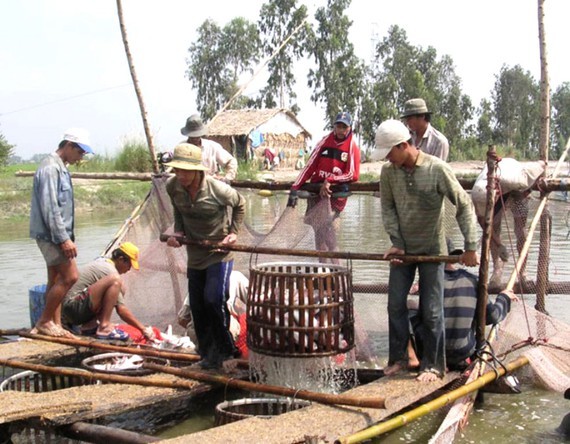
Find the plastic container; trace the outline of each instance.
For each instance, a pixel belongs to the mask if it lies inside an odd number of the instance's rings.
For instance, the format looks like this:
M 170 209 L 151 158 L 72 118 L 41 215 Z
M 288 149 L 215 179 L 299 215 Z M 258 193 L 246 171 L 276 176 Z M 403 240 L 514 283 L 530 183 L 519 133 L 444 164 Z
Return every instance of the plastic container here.
M 29 311 L 30 315 L 31 327 L 34 327 L 37 322 L 41 316 L 45 306 L 45 296 L 47 289 L 47 285 L 41 284 L 42 285 L 37 285 L 29 289 Z

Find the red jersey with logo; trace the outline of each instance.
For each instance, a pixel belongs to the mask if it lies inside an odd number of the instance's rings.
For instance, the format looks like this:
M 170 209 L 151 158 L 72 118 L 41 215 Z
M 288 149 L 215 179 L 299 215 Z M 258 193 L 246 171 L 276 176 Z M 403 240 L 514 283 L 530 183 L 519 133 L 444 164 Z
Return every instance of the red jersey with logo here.
M 333 132 L 324 138 L 315 146 L 305 167 L 301 172 L 290 189 L 299 190 L 308 179 L 310 183 L 321 183 L 326 181 L 332 184 L 349 183 L 358 181 L 359 176 L 360 158 L 360 150 L 353 138 L 352 131 L 347 138 L 341 141 L 336 139 Z M 346 205 L 346 198 L 331 198 L 331 207 L 340 213 Z

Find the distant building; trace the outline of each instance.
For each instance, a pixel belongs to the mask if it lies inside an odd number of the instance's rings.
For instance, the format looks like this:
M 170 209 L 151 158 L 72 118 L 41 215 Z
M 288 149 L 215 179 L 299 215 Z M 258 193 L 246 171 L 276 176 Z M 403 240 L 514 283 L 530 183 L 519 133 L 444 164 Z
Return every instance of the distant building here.
M 280 166 L 294 167 L 298 159 L 300 150 L 307 153 L 307 139 L 311 139 L 311 134 L 303 127 L 293 112 L 285 109 L 248 109 L 244 110 L 228 110 L 221 113 L 208 124 L 208 138 L 216 141 L 240 160 L 256 161 L 262 164 L 265 157 L 265 150 L 268 149 L 281 158 Z

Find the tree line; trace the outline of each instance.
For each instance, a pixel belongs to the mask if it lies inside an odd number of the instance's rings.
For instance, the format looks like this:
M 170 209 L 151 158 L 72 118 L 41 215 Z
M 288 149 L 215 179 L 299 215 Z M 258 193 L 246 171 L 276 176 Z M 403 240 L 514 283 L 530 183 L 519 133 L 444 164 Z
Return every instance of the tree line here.
M 346 14 L 352 0 L 327 0 L 326 5 L 316 10 L 312 24 L 309 20 L 307 7 L 296 0 L 268 0 L 261 8 L 257 23 L 238 16 L 222 27 L 210 18 L 197 29 L 197 39 L 189 47 L 186 74 L 197 95 L 197 109 L 205 120 L 211 119 L 239 90 L 240 79 L 251 75 L 262 59 L 268 60 L 266 85 L 254 96 L 239 95 L 229 104 L 229 109 L 286 107 L 297 113 L 300 109 L 296 89 L 299 70 L 310 62 L 306 78 L 312 102 L 323 107 L 325 121 L 330 122 L 340 110 L 350 110 L 356 118 L 354 128 L 366 145 L 373 146 L 376 126 L 385 119 L 398 117 L 406 100 L 416 97 L 424 98 L 432 114 L 432 124 L 448 137 L 450 144 L 450 160 L 481 159 L 490 143 L 502 147 L 503 153 L 521 159 L 537 159 L 540 128 L 540 87 L 529 71 L 518 65 L 501 67 L 489 96 L 476 105 L 462 89 L 461 80 L 449 55 L 439 55 L 434 47 L 424 48 L 410 44 L 405 29 L 393 25 L 375 47 L 373 56 L 368 63 L 357 56 L 350 38 L 352 22 Z M 551 124 L 550 157 L 559 158 L 570 135 L 570 82 L 565 82 L 554 90 L 551 99 Z M 274 52 L 296 28 L 300 28 L 279 52 Z

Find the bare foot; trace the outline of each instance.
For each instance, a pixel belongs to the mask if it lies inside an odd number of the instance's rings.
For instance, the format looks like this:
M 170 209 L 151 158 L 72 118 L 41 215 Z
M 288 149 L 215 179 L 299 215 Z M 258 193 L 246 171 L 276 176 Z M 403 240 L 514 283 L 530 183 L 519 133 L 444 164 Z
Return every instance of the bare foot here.
M 396 363 L 388 366 L 384 368 L 384 375 L 387 376 L 393 376 L 401 373 L 407 370 L 407 364 L 403 362 L 398 362 Z
M 48 336 L 55 337 L 76 338 L 72 333 L 66 330 L 62 327 L 56 324 L 52 321 L 42 324 L 36 324 L 34 328 L 29 332 L 32 334 L 38 334 Z
M 435 381 L 439 378 L 438 374 L 437 374 L 433 371 L 425 370 L 427 371 L 423 371 L 417 376 L 416 380 L 419 382 L 431 382 Z

